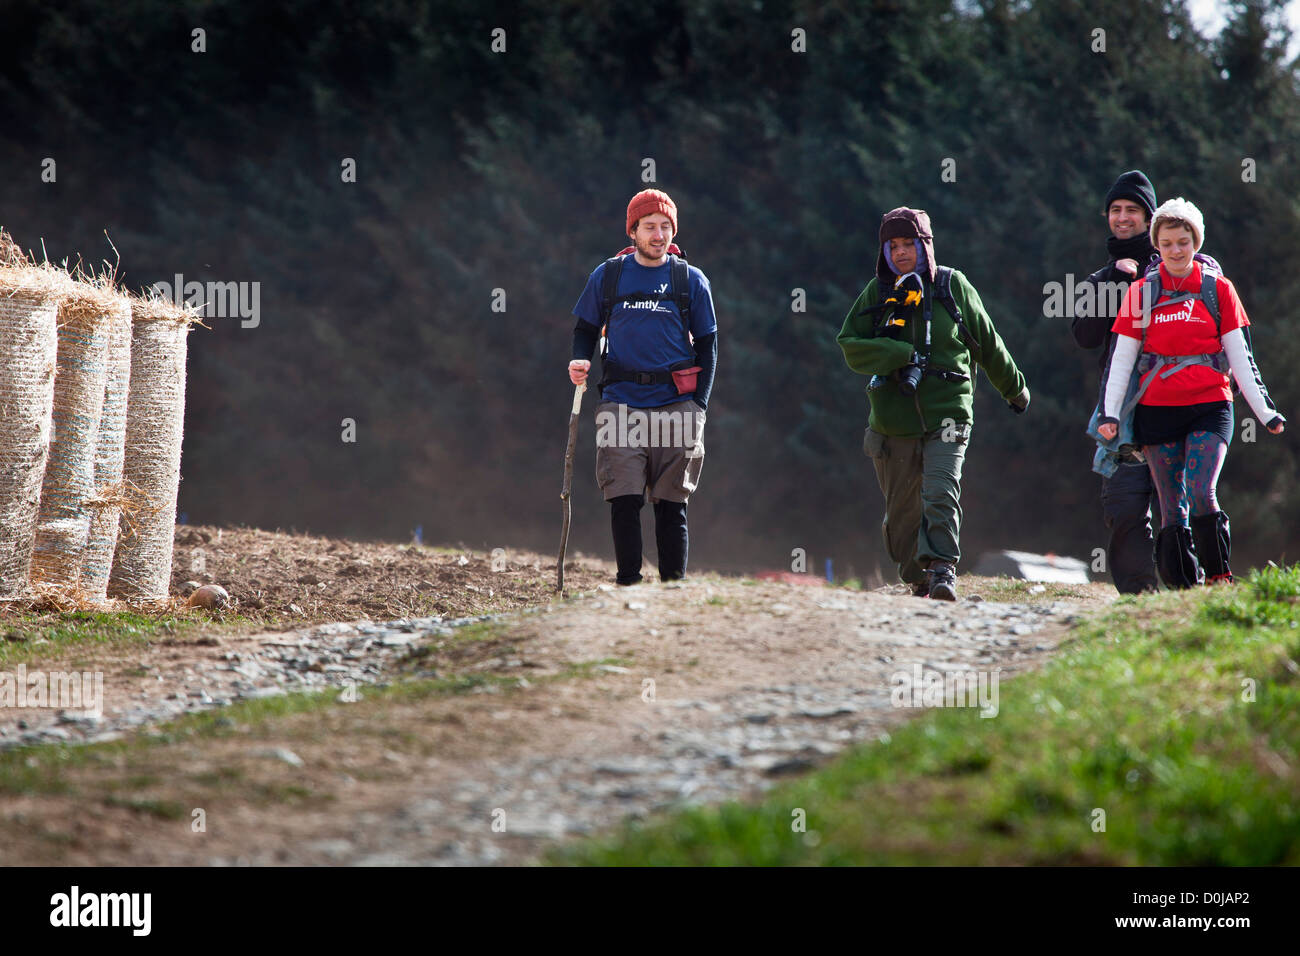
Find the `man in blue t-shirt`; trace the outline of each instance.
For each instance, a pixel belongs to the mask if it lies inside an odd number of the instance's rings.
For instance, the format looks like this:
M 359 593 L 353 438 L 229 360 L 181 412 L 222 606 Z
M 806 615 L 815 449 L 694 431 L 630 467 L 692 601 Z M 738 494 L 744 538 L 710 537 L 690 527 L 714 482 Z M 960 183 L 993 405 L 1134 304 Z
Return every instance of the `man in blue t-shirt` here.
M 573 312 L 576 317 L 569 374 L 574 385 L 585 382 L 602 331 L 607 345 L 602 357 L 601 399 L 596 408 L 597 442 L 596 475 L 605 499 L 609 502 L 619 585 L 641 582 L 642 548 L 640 513 L 647 489 L 655 512 L 659 574 L 662 581 L 683 578 L 688 560 L 687 500 L 697 486 L 703 463 L 702 429 L 717 361 L 716 324 L 709 282 L 700 270 L 687 264 L 672 240 L 677 231 L 677 208 L 667 193 L 649 188 L 633 197 L 627 208 L 626 231 L 634 246 L 594 269 Z

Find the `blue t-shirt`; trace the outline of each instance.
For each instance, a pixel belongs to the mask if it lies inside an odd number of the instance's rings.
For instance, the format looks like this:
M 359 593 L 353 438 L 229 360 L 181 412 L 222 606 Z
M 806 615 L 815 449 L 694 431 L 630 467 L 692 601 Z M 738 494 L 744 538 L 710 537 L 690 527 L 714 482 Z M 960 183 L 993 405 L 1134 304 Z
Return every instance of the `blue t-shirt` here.
M 679 311 L 674 301 L 615 301 L 608 326 L 608 357 L 624 368 L 643 371 L 663 371 L 684 361 L 694 364 L 695 352 L 687 340 Z M 657 407 L 692 398 L 694 393 L 679 395 L 674 384 L 640 385 L 633 382 L 614 382 L 605 388 L 602 400 L 642 408 Z M 651 269 L 640 265 L 631 253 L 624 258 L 616 295 L 669 293 L 671 284 L 671 266 L 667 263 Z M 717 328 L 709 281 L 697 267 L 689 266 L 689 277 L 691 312 L 691 333 L 696 339 L 716 332 Z M 573 313 L 581 321 L 600 331 L 600 293 L 606 263 L 601 263 L 591 275 Z

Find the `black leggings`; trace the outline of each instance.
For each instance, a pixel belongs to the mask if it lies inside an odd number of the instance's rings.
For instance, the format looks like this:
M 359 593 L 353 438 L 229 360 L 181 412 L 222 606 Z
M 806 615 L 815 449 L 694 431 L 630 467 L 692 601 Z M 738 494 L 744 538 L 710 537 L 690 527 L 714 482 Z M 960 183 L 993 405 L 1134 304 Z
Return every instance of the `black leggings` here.
M 641 581 L 642 543 L 640 511 L 644 503 L 644 495 L 625 495 L 611 499 L 611 520 L 617 566 L 617 583 L 622 584 L 633 584 Z M 660 580 L 667 581 L 683 578 L 687 567 L 689 547 L 687 520 L 687 503 L 661 500 L 654 505 L 656 539 Z

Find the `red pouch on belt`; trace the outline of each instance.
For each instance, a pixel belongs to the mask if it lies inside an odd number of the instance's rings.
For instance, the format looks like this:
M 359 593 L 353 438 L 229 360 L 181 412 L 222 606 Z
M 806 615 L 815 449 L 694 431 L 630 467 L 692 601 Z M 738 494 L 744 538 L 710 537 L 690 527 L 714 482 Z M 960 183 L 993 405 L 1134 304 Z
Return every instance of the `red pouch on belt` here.
M 703 367 L 693 366 L 692 367 L 676 370 L 671 372 L 678 394 L 682 395 L 694 392 L 696 388 L 698 374 Z

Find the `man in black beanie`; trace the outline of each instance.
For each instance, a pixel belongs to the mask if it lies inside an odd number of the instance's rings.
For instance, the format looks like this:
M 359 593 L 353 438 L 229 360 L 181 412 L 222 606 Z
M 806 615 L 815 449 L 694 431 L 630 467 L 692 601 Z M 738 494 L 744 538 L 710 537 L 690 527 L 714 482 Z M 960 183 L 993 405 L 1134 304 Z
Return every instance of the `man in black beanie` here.
M 1111 234 L 1106 241 L 1110 262 L 1081 282 L 1095 285 L 1096 315 L 1076 315 L 1072 321 L 1072 333 L 1080 348 L 1101 348 L 1099 366 L 1103 371 L 1115 344 L 1111 327 L 1129 283 L 1142 276 L 1150 264 L 1160 259 L 1148 236 L 1149 220 L 1157 205 L 1155 190 L 1144 172 L 1134 170 L 1123 173 L 1106 194 L 1105 211 Z M 1134 457 L 1121 463 L 1113 475 L 1102 480 L 1102 500 L 1105 522 L 1110 534 L 1107 552 L 1109 570 L 1117 590 L 1124 595 L 1158 589 L 1153 559 L 1154 545 L 1150 520 L 1154 489 L 1148 468 L 1141 459 Z

